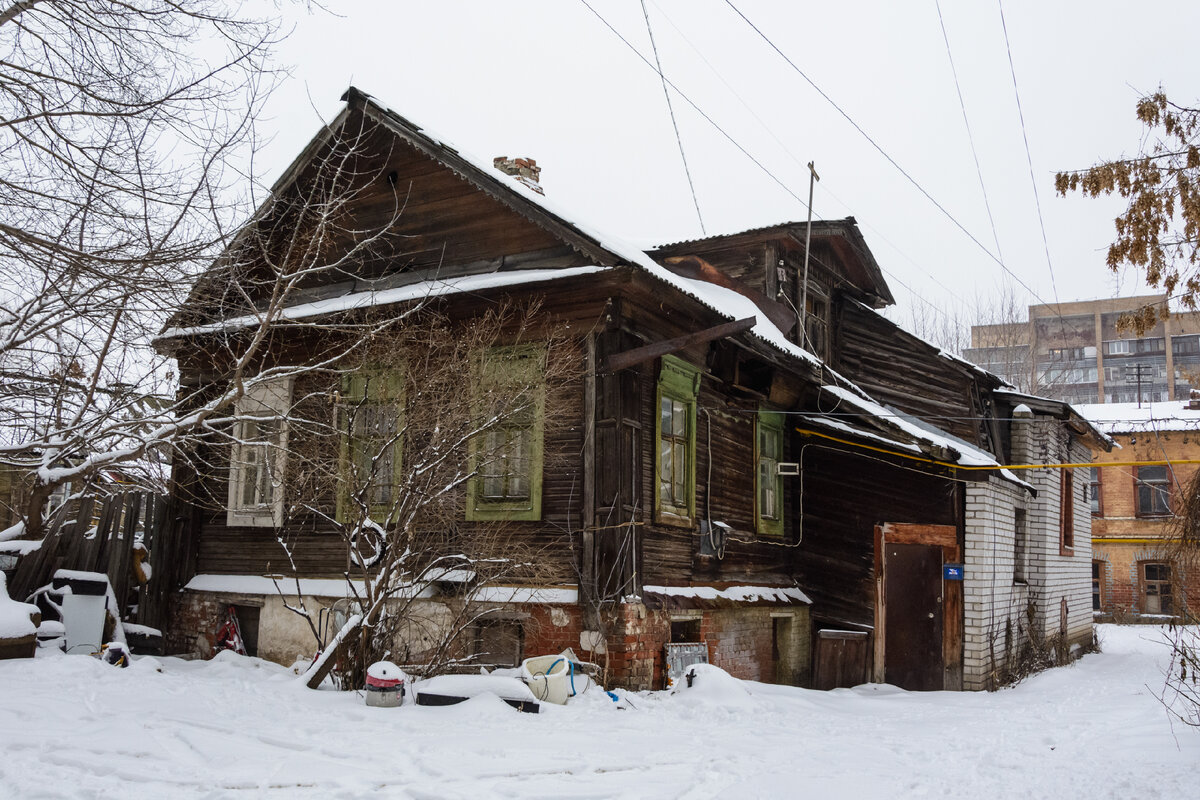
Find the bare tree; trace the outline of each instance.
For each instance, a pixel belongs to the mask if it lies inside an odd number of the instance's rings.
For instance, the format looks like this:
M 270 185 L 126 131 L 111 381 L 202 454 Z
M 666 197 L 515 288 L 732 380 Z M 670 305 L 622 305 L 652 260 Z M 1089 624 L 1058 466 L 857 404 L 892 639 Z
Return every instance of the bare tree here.
M 99 470 L 121 462 L 144 462 L 145 449 L 130 444 L 128 435 L 146 419 L 161 419 L 159 397 L 171 397 L 169 369 L 149 350 L 149 339 L 195 275 L 220 251 L 225 226 L 239 206 L 228 190 L 230 181 L 242 179 L 237 160 L 252 141 L 252 123 L 274 78 L 266 61 L 277 34 L 272 21 L 242 17 L 240 9 L 212 0 L 134 0 L 115 4 L 76 0 L 20 0 L 0 7 L 0 271 L 0 466 L 32 475 L 20 510 L 29 534 L 38 534 L 47 497 L 61 484 L 88 482 Z
M 1178 604 L 1176 614 L 1180 621 L 1168 626 L 1167 637 L 1171 650 L 1171 662 L 1167 671 L 1162 700 L 1169 710 L 1189 726 L 1200 727 L 1200 629 L 1197 625 L 1197 599 L 1188 595 L 1188 590 L 1200 584 L 1200 471 L 1197 471 L 1180 494 L 1181 507 L 1171 521 L 1170 538 L 1163 552 L 1171 567 L 1172 593 Z
M 534 587 L 551 582 L 552 558 L 565 565 L 571 554 L 565 543 L 555 554 L 542 553 L 518 520 L 537 507 L 540 472 L 555 469 L 555 454 L 541 447 L 570 418 L 560 411 L 566 383 L 578 377 L 579 359 L 571 342 L 541 322 L 538 304 L 517 308 L 502 303 L 466 320 L 451 320 L 427 307 L 377 331 L 348 357 L 300 380 L 286 421 L 285 514 L 279 539 L 291 578 L 278 582 L 287 607 L 304 618 L 325 653 L 308 678 L 314 686 L 335 666 L 343 686 L 361 686 L 364 667 L 382 658 L 420 665 L 429 674 L 490 659 L 468 642 L 480 622 L 494 617 L 515 596 L 511 586 Z M 346 554 L 345 577 L 355 613 L 331 642 L 302 594 L 296 556 L 311 539 L 332 536 L 339 540 Z
M 239 399 L 256 386 L 337 362 L 376 327 L 372 322 L 308 313 L 301 304 L 314 284 L 340 279 L 393 244 L 406 193 L 392 184 L 389 204 L 364 228 L 354 211 L 363 191 L 384 180 L 371 165 L 382 162 L 373 144 L 377 122 L 345 114 L 320 137 L 310 159 L 282 180 L 235 237 L 226 238 L 227 220 L 239 207 L 224 203 L 223 177 L 238 146 L 251 144 L 251 124 L 261 98 L 264 59 L 273 34 L 271 25 L 218 15 L 219 3 L 121 4 L 95 12 L 96 4 L 44 1 L 0 17 L 16 51 L 31 36 L 93 54 L 100 76 L 75 107 L 66 87 L 81 76 L 45 79 L 60 99 L 40 110 L 5 109 L 14 154 L 31 162 L 30 171 L 6 163 L 0 200 L 23 211 L 0 228 L 0 263 L 15 276 L 0 320 L 0 463 L 30 475 L 18 512 L 21 522 L 1 536 L 42 536 L 49 498 L 59 486 L 87 487 L 102 471 L 160 462 L 168 450 L 189 458 L 195 441 L 233 419 Z M 279 349 L 297 329 L 354 332 L 300 363 L 279 360 Z M 215 69 L 171 53 L 205 30 L 222 37 L 232 56 Z M 183 341 L 189 358 L 203 359 L 207 383 L 176 388 L 171 357 Z M 32 52 L 23 73 L 32 86 L 36 75 Z M 91 157 L 86 176 L 77 166 Z M 123 68 L 126 44 L 133 60 Z

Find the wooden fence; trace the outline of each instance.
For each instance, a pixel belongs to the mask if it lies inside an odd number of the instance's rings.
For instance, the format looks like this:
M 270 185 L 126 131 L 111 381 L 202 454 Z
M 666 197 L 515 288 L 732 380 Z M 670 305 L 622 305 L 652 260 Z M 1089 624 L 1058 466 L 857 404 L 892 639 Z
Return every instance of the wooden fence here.
M 189 562 L 188 554 L 181 552 L 184 519 L 174 513 L 169 497 L 147 492 L 127 492 L 98 498 L 87 497 L 54 515 L 49 522 L 47 535 L 40 548 L 22 557 L 9 584 L 11 597 L 23 600 L 51 581 L 56 571 L 66 569 L 106 574 L 118 602 L 123 620 L 161 629 L 166 625 L 170 593 L 178 587 L 182 574 L 179 567 Z M 136 616 L 128 613 L 126 605 L 137 582 L 134 571 L 135 546 L 143 543 L 149 554 L 150 580 L 138 591 Z

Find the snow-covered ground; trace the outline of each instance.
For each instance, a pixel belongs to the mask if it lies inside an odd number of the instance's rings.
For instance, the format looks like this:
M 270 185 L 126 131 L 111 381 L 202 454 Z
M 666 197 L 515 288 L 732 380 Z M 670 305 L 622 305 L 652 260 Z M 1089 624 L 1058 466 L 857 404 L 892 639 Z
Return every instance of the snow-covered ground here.
M 1103 652 L 998 693 L 909 693 L 881 685 L 825 693 L 721 679 L 723 674 L 702 675 L 690 691 L 630 695 L 631 708 L 620 710 L 601 692 L 584 694 L 567 707 L 548 707 L 539 715 L 519 713 L 488 695 L 451 707 L 370 708 L 359 694 L 303 690 L 289 671 L 266 662 L 230 656 L 210 662 L 141 658 L 124 671 L 80 655 L 0 662 L 0 798 L 492 798 L 723 798 L 788 797 L 875 798 L 937 797 L 1006 798 L 1194 798 L 1200 761 L 1200 731 L 1173 724 L 1157 699 L 1166 652 L 1157 627 L 1100 627 Z

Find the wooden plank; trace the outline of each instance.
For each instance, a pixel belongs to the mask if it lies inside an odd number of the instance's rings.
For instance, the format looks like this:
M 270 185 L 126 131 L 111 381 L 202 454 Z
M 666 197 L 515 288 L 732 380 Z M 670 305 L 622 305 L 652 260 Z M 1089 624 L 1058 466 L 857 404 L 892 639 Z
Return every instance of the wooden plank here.
M 748 317 L 703 330 L 635 348 L 605 357 L 602 361 L 599 368 L 601 372 L 615 372 L 669 354 L 677 352 L 691 346 L 725 338 L 751 329 L 756 323 L 756 317 Z
M 884 527 L 877 524 L 874 528 L 874 551 L 873 556 L 875 596 L 874 601 L 874 645 L 872 679 L 876 683 L 886 683 L 886 591 L 884 561 Z
M 957 528 L 953 525 L 928 525 L 918 524 L 884 523 L 883 528 L 883 535 L 886 543 L 934 545 L 953 548 L 957 548 Z
M 584 407 L 583 412 L 584 438 L 582 458 L 583 480 L 583 508 L 580 522 L 579 585 L 579 601 L 586 609 L 595 598 L 594 533 L 591 529 L 595 520 L 596 396 L 596 335 L 589 332 L 586 342 L 586 361 L 584 383 Z

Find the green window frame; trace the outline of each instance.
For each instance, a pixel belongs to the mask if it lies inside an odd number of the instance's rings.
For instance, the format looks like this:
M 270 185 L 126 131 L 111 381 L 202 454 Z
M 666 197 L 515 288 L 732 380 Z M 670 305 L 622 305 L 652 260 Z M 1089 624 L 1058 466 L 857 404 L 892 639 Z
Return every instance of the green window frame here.
M 656 521 L 691 525 L 695 516 L 696 433 L 697 399 L 700 381 L 700 370 L 675 356 L 663 356 L 656 396 L 655 444 L 656 448 L 655 495 Z
M 759 534 L 780 537 L 784 535 L 784 505 L 783 482 L 778 470 L 779 463 L 783 460 L 784 416 L 777 412 L 760 410 L 756 419 L 755 450 L 756 475 L 755 498 L 756 529 Z
M 388 522 L 397 502 L 397 492 L 403 481 L 403 433 L 404 385 L 402 374 L 395 371 L 364 371 L 344 376 L 338 424 L 341 435 L 339 458 L 341 476 L 336 516 L 340 523 L 355 522 L 351 497 L 358 487 L 366 486 L 365 498 L 370 519 L 381 524 Z
M 469 439 L 469 468 L 474 474 L 468 484 L 466 514 L 467 521 L 503 520 L 534 521 L 541 519 L 545 393 L 545 350 L 535 345 L 492 347 L 479 358 L 474 371 L 474 417 L 479 421 L 491 420 Z

